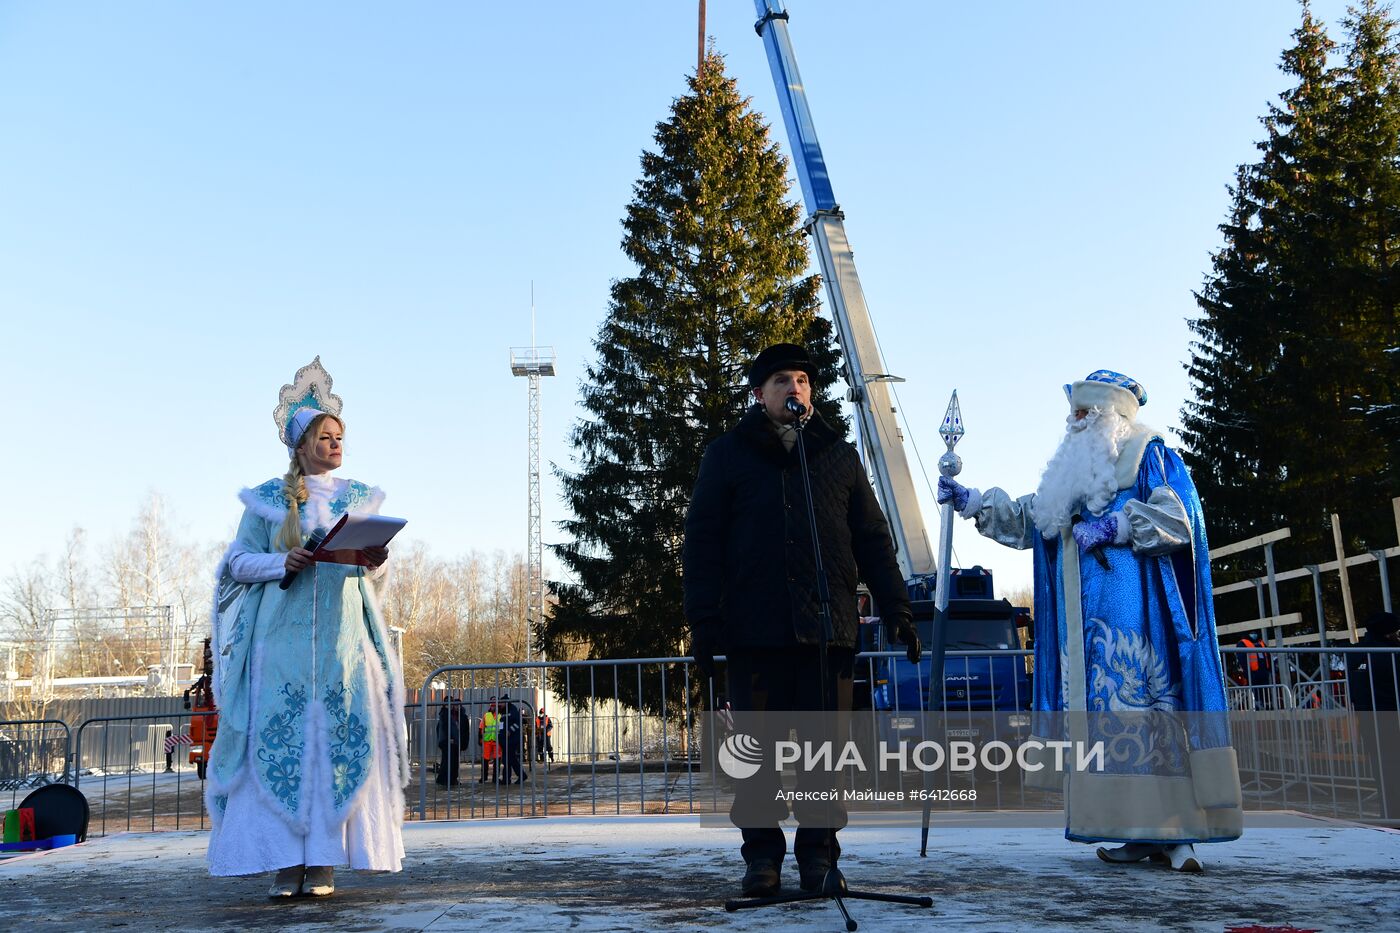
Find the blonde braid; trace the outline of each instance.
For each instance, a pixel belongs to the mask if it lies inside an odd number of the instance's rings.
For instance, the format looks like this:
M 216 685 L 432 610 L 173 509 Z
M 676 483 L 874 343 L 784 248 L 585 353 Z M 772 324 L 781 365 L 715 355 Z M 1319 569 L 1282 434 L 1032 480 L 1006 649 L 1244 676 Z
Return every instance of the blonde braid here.
M 287 513 L 276 540 L 276 545 L 287 551 L 300 546 L 302 542 L 300 522 L 300 505 L 307 501 L 308 495 L 303 476 L 303 470 L 298 458 L 294 455 L 291 460 L 288 471 L 283 478 L 284 486 L 284 496 L 288 504 Z

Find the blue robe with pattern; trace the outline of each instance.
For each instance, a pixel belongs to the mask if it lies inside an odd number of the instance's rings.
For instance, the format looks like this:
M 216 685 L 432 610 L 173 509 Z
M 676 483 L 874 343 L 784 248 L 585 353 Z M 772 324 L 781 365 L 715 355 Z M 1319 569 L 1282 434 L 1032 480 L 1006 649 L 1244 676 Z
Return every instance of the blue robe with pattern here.
M 1128 543 L 1102 547 L 1107 569 L 1090 555 L 1081 555 L 1068 526 L 1047 540 L 1034 525 L 1034 495 L 1013 500 L 996 488 L 983 493 L 975 514 L 979 531 L 1009 546 L 1033 549 L 1035 576 L 1035 658 L 1034 703 L 1037 737 L 1103 742 L 1107 752 L 1104 769 L 1027 772 L 1031 785 L 1066 790 L 1067 837 L 1080 841 L 1189 843 L 1235 839 L 1241 834 L 1242 816 L 1237 760 L 1230 741 L 1224 683 L 1213 612 L 1211 575 L 1201 504 L 1183 461 L 1155 433 L 1139 428 L 1124 446 L 1117 465 L 1119 491 L 1105 512 L 1122 512 L 1128 521 Z
M 367 570 L 358 566 L 318 562 L 300 573 L 285 591 L 274 581 L 235 585 L 227 568 L 233 554 L 276 554 L 274 543 L 286 512 L 282 481 L 276 478 L 241 494 L 246 507 L 234 542 L 221 566 L 221 594 L 215 609 L 215 696 L 221 718 L 212 752 L 206 792 L 216 834 L 238 828 L 221 826 L 231 796 L 252 781 L 263 809 L 276 813 L 295 834 L 314 836 L 319 827 L 342 824 L 368 786 L 383 798 L 390 784 L 396 800 L 376 801 L 378 824 L 401 819 L 407 764 L 401 669 L 379 613 Z M 383 494 L 361 483 L 350 480 L 333 500 L 316 503 L 320 513 L 304 515 L 305 524 L 333 522 L 347 512 L 376 511 Z M 217 838 L 211 840 L 210 867 L 221 875 L 286 866 L 250 866 L 244 854 L 223 859 L 225 870 L 218 870 Z M 396 860 L 379 854 L 354 867 L 396 867 Z M 369 833 L 382 839 L 383 827 Z

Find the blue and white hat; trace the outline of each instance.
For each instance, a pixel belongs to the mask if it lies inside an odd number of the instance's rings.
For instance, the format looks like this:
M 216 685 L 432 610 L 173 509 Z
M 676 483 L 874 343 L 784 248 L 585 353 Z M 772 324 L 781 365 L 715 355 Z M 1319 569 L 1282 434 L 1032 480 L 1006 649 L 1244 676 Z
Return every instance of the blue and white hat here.
M 283 386 L 279 393 L 279 401 L 273 415 L 282 442 L 287 448 L 289 458 L 294 458 L 296 449 L 310 423 L 323 412 L 338 418 L 343 404 L 341 398 L 330 391 L 334 382 L 320 362 L 318 354 L 311 362 L 298 370 L 292 382 Z
M 1101 369 L 1090 374 L 1084 379 L 1064 387 L 1072 411 L 1098 408 L 1111 408 L 1130 420 L 1135 418 L 1139 409 L 1147 403 L 1147 394 L 1141 384 L 1126 375 L 1111 370 Z

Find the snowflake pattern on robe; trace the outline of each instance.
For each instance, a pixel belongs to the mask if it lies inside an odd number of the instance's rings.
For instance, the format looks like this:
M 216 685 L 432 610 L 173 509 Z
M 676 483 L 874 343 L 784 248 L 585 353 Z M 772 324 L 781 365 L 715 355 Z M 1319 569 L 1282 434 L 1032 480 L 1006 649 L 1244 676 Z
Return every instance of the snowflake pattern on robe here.
M 284 697 L 283 709 L 269 718 L 259 734 L 261 743 L 257 750 L 257 757 L 266 767 L 264 772 L 268 787 L 289 812 L 295 813 L 298 809 L 301 780 L 301 759 L 304 748 L 304 732 L 302 725 L 307 699 L 305 687 L 294 688 L 289 683 L 284 685 L 278 693 Z
M 326 710 L 334 725 L 331 735 L 330 754 L 334 803 L 337 810 L 341 809 L 363 781 L 365 774 L 365 764 L 371 753 L 368 729 L 359 716 L 350 711 L 345 685 L 341 683 L 327 689 L 323 699 Z

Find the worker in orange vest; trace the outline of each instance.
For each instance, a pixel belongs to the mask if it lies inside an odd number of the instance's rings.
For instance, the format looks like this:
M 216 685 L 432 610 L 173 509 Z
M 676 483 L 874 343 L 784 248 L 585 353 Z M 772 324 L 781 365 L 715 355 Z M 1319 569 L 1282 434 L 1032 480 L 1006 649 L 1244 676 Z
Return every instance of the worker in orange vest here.
M 1245 670 L 1249 686 L 1253 688 L 1264 688 L 1256 698 L 1258 706 L 1270 708 L 1274 705 L 1267 689 L 1273 682 L 1271 661 L 1268 655 L 1261 651 L 1251 651 L 1245 655 Z M 1263 648 L 1267 646 L 1259 633 L 1249 633 L 1237 643 L 1237 647 L 1250 648 Z
M 485 783 L 489 781 L 499 780 L 499 760 L 501 756 L 499 741 L 500 719 L 497 706 L 494 701 L 483 714 L 481 725 L 481 733 L 483 754 L 481 776 L 478 783 Z M 490 773 L 488 778 L 488 768 Z
M 552 743 L 552 736 L 553 726 L 552 719 L 547 714 L 542 705 L 536 716 L 536 729 L 537 761 L 544 762 L 547 754 L 550 762 L 554 762 L 554 753 Z

